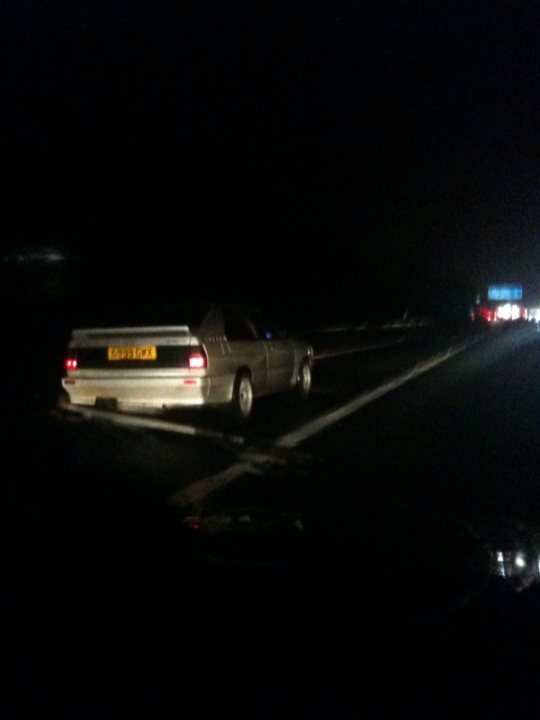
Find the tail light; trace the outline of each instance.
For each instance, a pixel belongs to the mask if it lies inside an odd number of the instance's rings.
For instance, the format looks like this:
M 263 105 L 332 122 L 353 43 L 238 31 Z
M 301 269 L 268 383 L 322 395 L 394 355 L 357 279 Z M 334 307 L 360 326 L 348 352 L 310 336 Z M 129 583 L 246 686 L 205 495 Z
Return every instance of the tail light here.
M 66 371 L 70 371 L 77 370 L 78 366 L 78 361 L 76 357 L 67 357 L 65 361 L 65 367 Z
M 189 358 L 189 369 L 203 369 L 207 367 L 207 358 L 205 353 L 202 348 L 198 348 L 190 353 Z

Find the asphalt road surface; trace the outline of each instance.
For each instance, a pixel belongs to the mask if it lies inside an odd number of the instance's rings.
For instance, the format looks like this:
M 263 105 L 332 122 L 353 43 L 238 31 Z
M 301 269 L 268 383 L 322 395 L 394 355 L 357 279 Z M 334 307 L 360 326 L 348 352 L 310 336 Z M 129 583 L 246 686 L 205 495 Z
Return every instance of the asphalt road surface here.
M 248 426 L 234 424 L 222 412 L 175 412 L 165 416 L 72 412 L 60 403 L 23 404 L 3 418 L 3 554 L 7 673 L 6 716 L 168 717 L 196 707 L 203 717 L 227 712 L 249 717 L 380 716 L 393 712 L 452 718 L 466 706 L 474 717 L 537 717 L 535 683 L 539 640 L 537 575 L 540 554 L 539 415 L 540 335 L 532 325 L 491 331 L 474 328 L 453 335 L 426 330 L 393 334 L 391 344 L 341 336 L 339 340 L 319 337 L 312 398 L 303 407 L 287 396 L 260 401 Z

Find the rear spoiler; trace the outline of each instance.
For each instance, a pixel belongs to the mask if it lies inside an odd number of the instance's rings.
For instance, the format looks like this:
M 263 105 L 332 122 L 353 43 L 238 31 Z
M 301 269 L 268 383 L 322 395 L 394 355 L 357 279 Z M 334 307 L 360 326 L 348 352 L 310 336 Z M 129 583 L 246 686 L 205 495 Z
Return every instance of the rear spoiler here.
M 120 335 L 135 335 L 143 333 L 162 334 L 174 334 L 178 333 L 187 334 L 191 332 L 189 326 L 139 326 L 127 327 L 122 327 L 91 328 L 81 329 L 74 329 L 72 332 L 72 338 L 89 337 L 97 338 L 101 336 Z

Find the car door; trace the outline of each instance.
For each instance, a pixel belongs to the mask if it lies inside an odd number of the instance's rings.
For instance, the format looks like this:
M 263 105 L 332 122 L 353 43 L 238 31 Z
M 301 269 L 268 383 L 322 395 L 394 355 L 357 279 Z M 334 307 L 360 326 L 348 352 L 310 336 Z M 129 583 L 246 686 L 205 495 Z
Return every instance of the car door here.
M 240 309 L 226 306 L 223 310 L 225 332 L 229 366 L 236 372 L 239 368 L 248 367 L 251 372 L 254 391 L 257 396 L 268 391 L 268 352 L 265 342 L 258 334 L 256 328 L 250 319 Z
M 273 390 L 277 391 L 286 389 L 290 387 L 292 382 L 294 369 L 294 355 L 291 342 L 287 339 L 278 337 L 267 340 L 269 373 L 269 381 Z
M 263 314 L 257 311 L 251 311 L 250 316 L 256 328 L 258 335 L 263 338 L 267 349 L 268 367 L 268 392 L 275 392 L 289 388 L 293 379 L 295 358 L 292 342 L 283 335 L 278 334 L 273 325 Z

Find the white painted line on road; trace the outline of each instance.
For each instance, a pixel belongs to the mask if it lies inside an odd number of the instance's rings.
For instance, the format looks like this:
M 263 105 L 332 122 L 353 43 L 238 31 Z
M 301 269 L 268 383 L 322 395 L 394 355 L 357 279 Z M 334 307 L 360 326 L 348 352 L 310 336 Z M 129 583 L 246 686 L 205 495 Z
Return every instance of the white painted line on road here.
M 368 326 L 368 322 L 357 325 L 352 325 L 334 326 L 319 328 L 315 328 L 307 332 L 328 333 L 335 333 L 352 332 L 352 331 L 356 332 L 365 330 Z
M 73 413 L 88 419 L 94 419 L 122 426 L 164 431 L 162 432 L 200 437 L 241 445 L 245 443 L 245 437 L 230 435 L 216 431 L 199 428 L 191 425 L 175 423 L 149 418 L 128 415 L 95 409 L 90 407 L 72 405 L 65 401 L 59 401 L 58 408 L 62 411 Z
M 227 485 L 240 476 L 253 470 L 254 466 L 251 462 L 239 462 L 216 474 L 198 481 L 180 490 L 169 497 L 169 504 L 179 507 L 185 507 L 200 501 L 220 488 Z
M 464 350 L 474 343 L 468 343 L 450 349 L 442 355 L 437 356 L 416 366 L 411 370 L 396 378 L 368 392 L 358 396 L 343 406 L 320 417 L 302 426 L 278 439 L 276 446 L 283 448 L 294 448 L 303 441 L 361 408 L 424 373 L 443 363 Z M 256 462 L 250 461 L 239 462 L 216 474 L 198 481 L 180 490 L 169 497 L 169 503 L 177 507 L 186 507 L 202 500 L 215 491 L 229 484 L 242 475 L 258 470 Z M 265 456 L 270 463 L 271 457 Z
M 370 391 L 363 393 L 344 405 L 317 418 L 278 439 L 276 443 L 278 447 L 292 448 L 328 427 L 341 420 L 377 399 L 385 395 L 449 359 L 465 349 L 466 345 L 455 348 L 451 348 L 443 355 L 434 358 L 416 366 L 411 370 L 397 377 Z
M 184 488 L 171 495 L 168 500 L 169 504 L 179 507 L 186 507 L 202 500 L 210 494 L 245 474 L 262 474 L 265 467 L 284 466 L 288 464 L 288 458 L 282 454 L 280 455 L 277 451 L 273 453 L 268 452 L 246 451 L 240 455 L 241 460 L 215 475 L 207 477 Z M 307 456 L 295 454 L 294 459 L 301 462 L 306 462 Z
M 388 348 L 405 342 L 406 338 L 403 337 L 395 341 L 346 348 L 339 350 L 330 350 L 314 354 L 314 359 L 319 360 L 343 356 L 351 354 L 365 352 L 374 349 Z
M 382 327 L 384 329 L 392 329 L 399 328 L 406 329 L 422 327 L 431 327 L 432 323 L 428 321 L 410 321 L 402 320 L 400 321 L 396 321 L 383 324 Z

